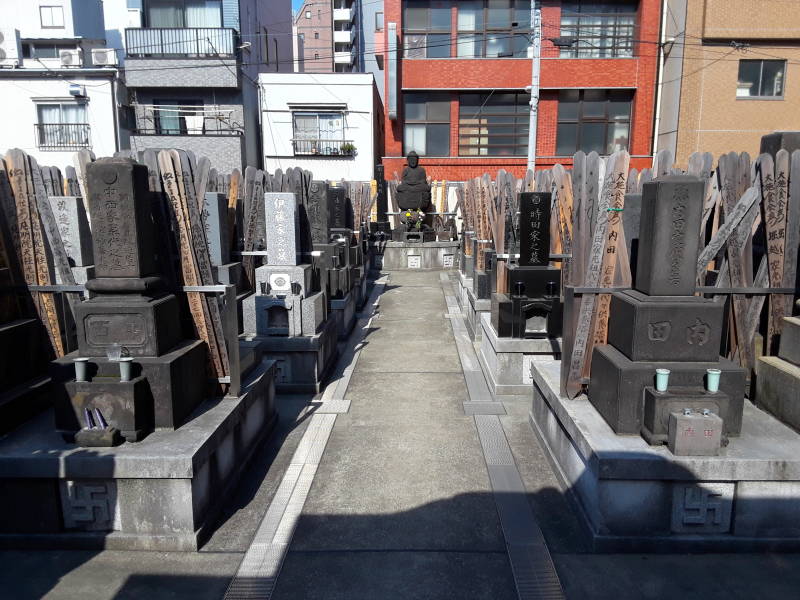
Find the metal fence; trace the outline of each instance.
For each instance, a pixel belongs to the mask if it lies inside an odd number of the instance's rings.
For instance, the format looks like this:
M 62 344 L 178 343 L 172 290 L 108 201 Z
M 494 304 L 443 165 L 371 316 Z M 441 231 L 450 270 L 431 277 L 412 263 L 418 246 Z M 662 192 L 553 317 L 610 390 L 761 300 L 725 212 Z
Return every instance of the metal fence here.
M 55 124 L 35 124 L 37 147 L 44 150 L 70 148 L 87 148 L 91 147 L 90 126 L 84 123 L 57 123 Z
M 310 139 L 292 139 L 294 155 L 312 155 L 331 156 L 354 156 L 356 149 L 351 140 L 332 140 Z
M 225 28 L 138 28 L 125 30 L 126 46 L 126 52 L 128 57 L 173 57 L 202 56 L 235 57 L 237 52 L 237 37 L 235 29 Z

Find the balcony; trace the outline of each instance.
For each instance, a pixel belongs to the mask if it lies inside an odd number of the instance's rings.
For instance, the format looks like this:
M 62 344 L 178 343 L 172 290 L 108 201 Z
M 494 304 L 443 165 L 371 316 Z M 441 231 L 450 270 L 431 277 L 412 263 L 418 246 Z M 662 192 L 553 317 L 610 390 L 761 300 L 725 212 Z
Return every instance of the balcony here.
M 352 51 L 349 49 L 345 51 L 338 51 L 334 52 L 334 64 L 345 64 L 349 65 L 352 61 Z
M 309 139 L 292 139 L 293 149 L 295 156 L 321 156 L 325 157 L 338 156 L 354 156 L 356 149 L 351 140 L 331 140 Z
M 230 108 L 222 108 L 217 105 L 205 105 L 201 106 L 136 104 L 134 108 L 136 113 L 136 127 L 133 135 L 180 136 L 242 136 L 242 129 L 238 122 L 241 116 L 241 112 Z
M 126 50 L 126 83 L 128 88 L 241 88 L 241 79 L 239 65 L 239 39 L 236 30 L 228 28 L 130 28 L 125 30 Z
M 333 39 L 334 43 L 339 43 L 348 44 L 352 43 L 354 32 L 350 30 L 345 31 L 333 31 Z
M 137 28 L 125 30 L 126 50 L 127 57 L 140 58 L 148 58 L 221 57 L 236 58 L 238 41 L 236 30 L 228 28 Z
M 334 22 L 352 22 L 355 12 L 355 5 L 350 8 L 335 8 L 333 12 L 333 18 Z
M 90 128 L 89 124 L 83 123 L 76 123 L 64 124 L 60 123 L 58 124 L 35 124 L 35 131 L 38 148 L 45 151 L 70 150 L 78 148 L 91 148 Z

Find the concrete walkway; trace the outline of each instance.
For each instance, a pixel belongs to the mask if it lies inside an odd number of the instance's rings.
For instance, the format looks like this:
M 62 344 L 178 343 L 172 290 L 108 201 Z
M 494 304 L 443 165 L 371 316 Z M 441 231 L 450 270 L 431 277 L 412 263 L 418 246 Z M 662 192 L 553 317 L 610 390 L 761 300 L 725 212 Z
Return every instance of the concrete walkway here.
M 301 515 L 273 597 L 278 600 L 304 598 L 348 599 L 363 598 L 516 598 L 516 589 L 473 417 L 465 416 L 462 405 L 468 396 L 437 272 L 391 273 L 345 396 L 351 402 L 349 412 L 338 416 Z
M 594 554 L 527 421 L 530 399 L 524 396 L 492 398 L 502 406 L 498 416 L 466 416 L 462 402 L 470 400 L 462 365 L 465 346 L 458 317 L 446 301 L 447 289 L 437 272 L 391 272 L 360 350 L 349 353 L 339 371 L 340 377 L 320 403 L 304 396 L 279 398 L 280 424 L 274 436 L 257 452 L 236 493 L 230 499 L 213 536 L 198 553 L 23 551 L 0 551 L 0 598 L 89 600 L 166 599 L 219 600 L 255 554 L 257 571 L 272 560 L 273 577 L 244 581 L 241 598 L 309 599 L 528 598 L 531 587 L 520 584 L 520 570 L 508 558 L 522 531 L 531 532 L 531 519 L 540 526 L 568 599 L 735 599 L 795 597 L 800 586 L 800 555 L 611 555 Z M 520 488 L 510 504 L 497 487 L 497 473 L 517 473 Z M 278 561 L 260 543 L 263 532 L 271 527 L 282 551 Z M 477 419 L 484 424 L 496 419 L 495 443 L 486 454 L 486 431 L 477 428 Z M 492 452 L 512 457 L 513 471 L 493 470 Z

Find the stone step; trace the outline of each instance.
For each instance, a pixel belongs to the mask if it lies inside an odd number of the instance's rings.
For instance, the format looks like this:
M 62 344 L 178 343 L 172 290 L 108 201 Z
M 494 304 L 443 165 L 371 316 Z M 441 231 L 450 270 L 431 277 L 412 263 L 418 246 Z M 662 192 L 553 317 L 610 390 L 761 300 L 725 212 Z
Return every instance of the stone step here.
M 783 326 L 778 357 L 782 359 L 790 362 L 796 365 L 800 365 L 800 317 L 788 317 L 783 319 Z

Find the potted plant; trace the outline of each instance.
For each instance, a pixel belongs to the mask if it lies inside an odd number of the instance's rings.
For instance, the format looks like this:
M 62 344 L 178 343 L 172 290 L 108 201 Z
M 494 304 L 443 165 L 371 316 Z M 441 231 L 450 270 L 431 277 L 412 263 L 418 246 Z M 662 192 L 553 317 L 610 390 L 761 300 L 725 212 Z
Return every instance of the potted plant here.
M 341 145 L 341 151 L 342 155 L 351 156 L 355 154 L 356 148 L 351 142 L 346 142 Z

